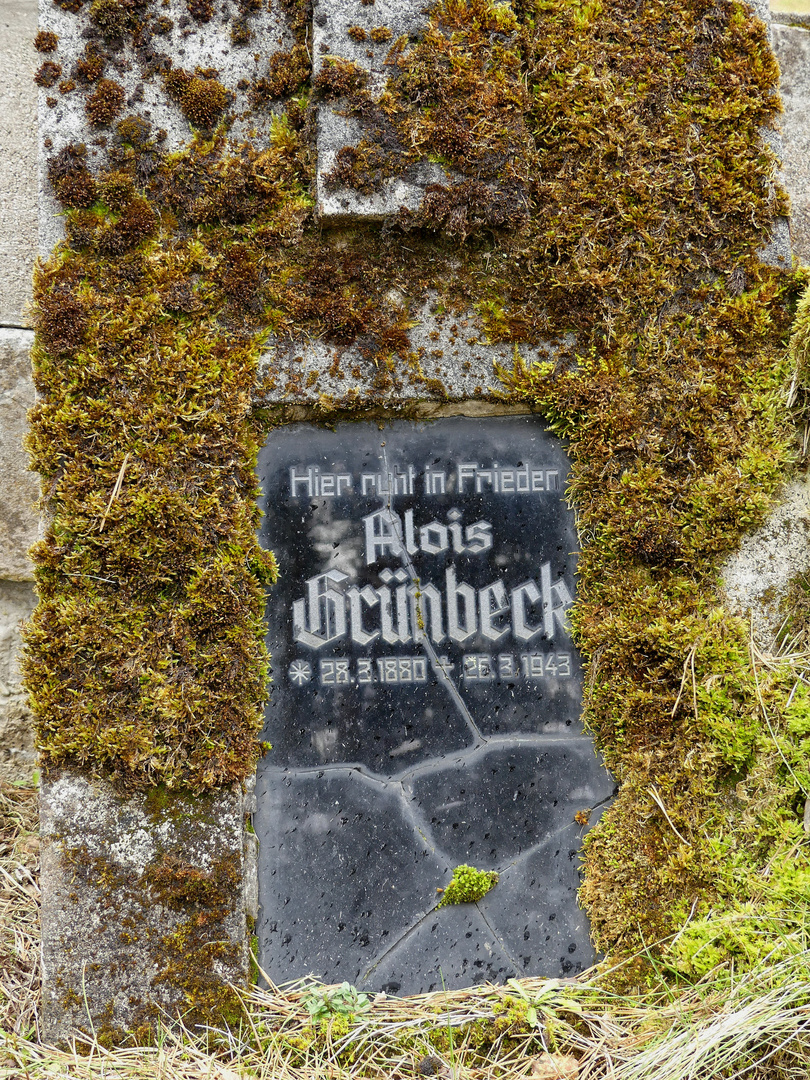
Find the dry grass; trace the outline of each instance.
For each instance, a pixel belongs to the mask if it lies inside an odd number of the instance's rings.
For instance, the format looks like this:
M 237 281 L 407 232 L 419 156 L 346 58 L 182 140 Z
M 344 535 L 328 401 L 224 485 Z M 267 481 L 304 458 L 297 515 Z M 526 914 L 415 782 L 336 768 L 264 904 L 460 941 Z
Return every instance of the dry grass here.
M 29 1036 L 37 1031 L 40 979 L 39 928 L 39 839 L 37 833 L 37 793 L 35 788 L 16 788 L 0 782 L 0 1031 Z
M 314 1027 L 305 1002 L 319 987 L 303 983 L 252 991 L 244 997 L 244 1019 L 238 1029 L 191 1031 L 176 1022 L 159 1033 L 156 1046 L 109 1049 L 81 1041 L 67 1050 L 45 1046 L 36 1039 L 39 991 L 36 791 L 0 787 L 0 963 L 0 1080 L 143 1080 L 154 1077 L 168 1080 L 347 1080 L 351 1077 L 402 1080 L 418 1077 L 421 1059 L 439 1053 L 447 1080 L 498 1080 L 545 1075 L 550 1063 L 571 1059 L 543 1056 L 547 1050 L 578 1058 L 580 1080 L 806 1080 L 810 1069 L 810 952 L 805 952 L 737 979 L 725 968 L 697 985 L 679 991 L 664 988 L 646 1000 L 612 994 L 593 975 L 570 981 L 537 979 L 401 999 L 377 995 L 369 1009 L 350 1019 L 339 1015 Z

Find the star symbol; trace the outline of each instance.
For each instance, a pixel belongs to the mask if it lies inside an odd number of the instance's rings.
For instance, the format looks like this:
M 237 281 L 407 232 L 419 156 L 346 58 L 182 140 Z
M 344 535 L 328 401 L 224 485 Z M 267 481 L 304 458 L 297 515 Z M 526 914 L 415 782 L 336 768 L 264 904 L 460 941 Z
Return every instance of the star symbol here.
M 311 665 L 307 662 L 302 660 L 296 660 L 289 666 L 289 675 L 291 680 L 295 685 L 300 686 L 306 683 L 311 679 L 312 673 Z
M 450 663 L 449 657 L 445 656 L 437 657 L 436 665 L 443 674 L 448 677 L 454 669 L 455 665 Z

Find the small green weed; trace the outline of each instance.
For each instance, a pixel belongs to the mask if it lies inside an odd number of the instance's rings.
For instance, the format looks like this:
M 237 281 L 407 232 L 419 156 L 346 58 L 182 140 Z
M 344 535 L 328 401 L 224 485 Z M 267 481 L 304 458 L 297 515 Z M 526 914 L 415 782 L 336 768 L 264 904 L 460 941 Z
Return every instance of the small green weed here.
M 313 989 L 306 994 L 302 1001 L 314 1024 L 335 1016 L 347 1018 L 351 1018 L 370 1009 L 371 1003 L 367 995 L 359 992 L 349 982 L 344 982 L 334 990 Z

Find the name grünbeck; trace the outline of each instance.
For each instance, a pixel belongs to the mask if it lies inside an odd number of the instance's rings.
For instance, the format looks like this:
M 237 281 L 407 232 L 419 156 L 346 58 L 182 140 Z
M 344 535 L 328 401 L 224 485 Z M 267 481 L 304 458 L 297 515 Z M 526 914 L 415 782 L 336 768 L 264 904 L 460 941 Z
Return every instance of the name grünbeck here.
M 366 567 L 383 560 L 396 563 L 379 570 L 380 586 L 355 584 L 343 570 L 332 569 L 305 580 L 305 595 L 292 603 L 293 638 L 302 645 L 316 650 L 344 641 L 364 648 L 379 640 L 389 645 L 454 642 L 461 646 L 479 636 L 494 644 L 510 637 L 524 646 L 540 638 L 552 640 L 558 630 L 570 637 L 567 611 L 574 599 L 563 577 L 553 579 L 549 560 L 540 564 L 538 578 L 525 580 L 510 588 L 499 578 L 478 589 L 460 579 L 455 563 L 445 566 L 443 585 L 421 582 L 411 558 L 416 555 L 483 556 L 493 548 L 493 525 L 484 519 L 465 523 L 462 510 L 447 510 L 445 522 L 434 519 L 419 525 L 411 508 L 401 516 L 387 505 L 362 517 Z M 465 463 L 449 474 L 435 469 L 418 475 L 412 465 L 386 473 L 366 473 L 355 479 L 350 473 L 326 473 L 313 466 L 290 469 L 290 491 L 293 498 L 338 497 L 353 493 L 370 496 L 469 494 L 494 492 L 513 495 L 559 494 L 558 472 L 527 466 L 519 468 L 481 467 Z

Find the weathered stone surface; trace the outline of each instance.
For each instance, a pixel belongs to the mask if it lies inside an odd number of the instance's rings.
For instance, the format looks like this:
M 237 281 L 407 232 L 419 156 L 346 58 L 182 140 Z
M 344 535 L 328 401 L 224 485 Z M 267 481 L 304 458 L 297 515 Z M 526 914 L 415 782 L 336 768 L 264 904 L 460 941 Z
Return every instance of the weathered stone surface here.
M 448 184 L 449 177 L 441 167 L 429 162 L 421 162 L 404 167 L 402 174 L 383 180 L 378 190 L 368 193 L 353 190 L 343 185 L 334 185 L 329 178 L 335 168 L 339 152 L 346 146 L 355 147 L 363 137 L 363 129 L 357 121 L 350 117 L 343 116 L 332 106 L 325 104 L 319 107 L 318 120 L 317 206 L 319 214 L 324 221 L 332 223 L 364 219 L 368 221 L 381 220 L 398 212 L 400 207 L 415 212 L 422 202 L 427 186 L 431 184 Z
M 32 80 L 39 62 L 32 44 L 37 25 L 37 0 L 5 0 L 0 7 L 0 54 L 3 58 L 0 74 L 0 326 L 29 326 L 28 307 L 31 295 L 31 280 L 37 249 L 37 188 L 36 89 Z
M 279 3 L 264 4 L 249 13 L 250 41 L 236 45 L 231 39 L 232 20 L 237 16 L 227 5 L 211 5 L 216 9 L 208 22 L 192 20 L 184 0 L 170 0 L 160 7 L 160 17 L 171 21 L 170 27 L 153 38 L 153 57 L 147 64 L 128 42 L 107 67 L 105 77 L 121 85 L 128 100 L 114 122 L 134 113 L 152 123 L 153 133 L 166 132 L 158 145 L 161 150 L 176 150 L 191 138 L 192 130 L 179 105 L 168 96 L 157 69 L 162 58 L 170 58 L 175 66 L 193 73 L 196 69 L 215 69 L 217 80 L 231 93 L 233 118 L 230 134 L 235 142 L 253 141 L 258 145 L 266 144 L 273 113 L 268 109 L 261 115 L 247 114 L 248 85 L 266 73 L 267 54 L 291 48 L 292 39 Z M 70 143 L 85 143 L 88 148 L 88 163 L 91 167 L 104 159 L 99 140 L 113 137 L 114 125 L 92 126 L 85 111 L 85 98 L 75 91 L 63 95 L 56 86 L 39 90 L 40 137 L 43 148 L 40 187 L 40 249 L 45 255 L 64 234 L 59 205 L 54 198 L 47 179 L 47 159 Z M 41 25 L 59 35 L 59 48 L 48 59 L 61 66 L 66 77 L 86 46 L 87 8 L 74 14 L 46 0 L 41 0 Z
M 200 796 L 158 790 L 121 797 L 109 785 L 66 770 L 43 778 L 41 796 L 42 871 L 43 1031 L 48 1041 L 65 1041 L 73 1030 L 115 1034 L 182 1013 L 193 1026 L 196 1006 L 226 1013 L 235 1005 L 227 984 L 245 985 L 248 973 L 242 791 L 237 787 Z
M 775 24 L 772 28 L 773 45 L 781 70 L 781 91 L 784 109 L 781 124 L 783 136 L 781 149 L 783 181 L 791 199 L 791 236 L 794 253 L 804 263 L 810 262 L 810 122 L 810 29 Z
M 754 635 L 760 648 L 770 648 L 783 618 L 779 609 L 792 581 L 810 568 L 810 485 L 798 481 L 787 488 L 780 502 L 760 529 L 745 538 L 739 550 L 725 563 L 722 574 L 727 603 L 734 613 L 751 618 Z
M 36 764 L 32 720 L 20 682 L 19 659 L 21 622 L 30 616 L 36 602 L 32 586 L 27 582 L 0 581 L 0 779 L 10 782 L 30 782 Z
M 313 72 L 316 78 L 329 58 L 340 57 L 363 69 L 368 75 L 367 89 L 374 101 L 378 99 L 392 70 L 385 62 L 392 43 L 402 36 L 413 40 L 426 22 L 426 6 L 423 0 L 380 0 L 370 5 L 358 0 L 315 0 L 313 8 Z M 318 110 L 318 133 L 317 199 L 319 213 L 326 220 L 379 219 L 395 213 L 401 206 L 414 211 L 423 199 L 425 187 L 431 183 L 447 183 L 448 177 L 440 166 L 423 163 L 385 181 L 377 192 L 366 194 L 341 186 L 333 187 L 327 179 L 335 166 L 337 153 L 345 146 L 355 146 L 363 136 L 362 128 L 356 120 L 341 115 L 342 105 L 325 103 Z M 369 35 L 378 28 L 390 30 L 390 38 L 377 43 Z
M 376 0 L 371 5 L 360 0 L 315 0 L 313 7 L 313 67 L 315 77 L 319 74 L 326 58 L 338 56 L 351 62 L 369 73 L 369 88 L 372 93 L 381 93 L 387 80 L 386 59 L 393 42 L 403 36 L 413 41 L 426 24 L 429 5 L 423 0 Z M 376 43 L 370 35 L 376 28 L 384 28 L 391 33 L 385 40 Z M 364 39 L 349 33 L 350 28 L 356 28 L 367 34 Z
M 28 456 L 21 445 L 26 429 L 26 414 L 34 402 L 35 394 L 31 375 L 30 352 L 34 334 L 26 330 L 0 329 L 0 474 L 3 480 L 0 490 L 0 577 L 24 580 L 32 579 L 32 568 L 27 556 L 27 550 L 37 537 L 39 518 L 35 505 L 39 496 L 39 485 L 36 475 L 28 470 Z
M 791 219 L 783 216 L 775 216 L 772 221 L 770 235 L 767 241 L 759 250 L 757 254 L 763 263 L 788 271 L 792 266 L 793 250 L 791 232 Z M 777 162 L 783 161 L 785 151 L 783 137 L 780 130 L 773 128 L 762 129 L 761 135 L 764 143 L 769 146 Z M 770 183 L 771 196 L 776 195 L 777 185 L 789 188 L 782 170 L 776 168 Z
M 788 218 L 778 217 L 773 220 L 770 239 L 759 251 L 759 255 L 764 263 L 784 269 L 790 269 L 792 263 L 791 222 Z M 784 157 L 783 135 L 781 126 L 763 129 L 761 133 L 763 140 L 770 148 L 779 162 L 783 161 Z M 774 27 L 768 0 L 750 0 L 750 6 L 767 27 L 772 47 L 776 51 Z M 789 187 L 789 183 L 782 171 L 778 170 L 773 177 L 774 191 L 776 184 Z
M 504 386 L 496 374 L 496 364 L 510 371 L 514 364 L 514 345 L 489 343 L 475 315 L 434 315 L 427 306 L 412 315 L 407 351 L 392 355 L 376 351 L 373 335 L 356 340 L 350 347 L 340 348 L 317 340 L 304 343 L 281 339 L 271 339 L 261 359 L 263 382 L 269 401 L 315 406 L 324 395 L 335 402 L 396 405 L 404 401 L 429 400 L 470 400 L 504 393 Z M 577 338 L 570 334 L 536 347 L 521 345 L 519 352 L 527 363 L 557 358 L 563 350 L 572 351 Z
M 806 0 L 770 0 L 770 15 L 774 23 L 782 23 L 786 25 L 810 25 L 810 3 Z

